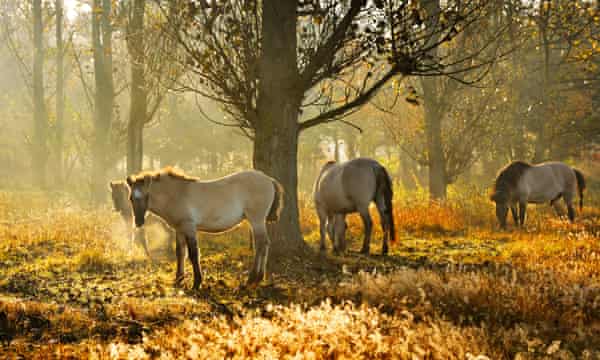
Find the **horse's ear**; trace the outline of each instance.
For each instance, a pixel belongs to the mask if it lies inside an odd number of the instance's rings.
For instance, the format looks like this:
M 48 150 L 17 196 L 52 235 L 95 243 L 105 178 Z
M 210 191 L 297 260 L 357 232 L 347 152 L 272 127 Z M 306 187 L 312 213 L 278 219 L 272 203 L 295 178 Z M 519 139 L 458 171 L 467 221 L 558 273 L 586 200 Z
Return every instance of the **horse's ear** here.
M 128 176 L 126 180 L 128 185 L 131 187 L 133 184 L 133 178 L 130 176 Z

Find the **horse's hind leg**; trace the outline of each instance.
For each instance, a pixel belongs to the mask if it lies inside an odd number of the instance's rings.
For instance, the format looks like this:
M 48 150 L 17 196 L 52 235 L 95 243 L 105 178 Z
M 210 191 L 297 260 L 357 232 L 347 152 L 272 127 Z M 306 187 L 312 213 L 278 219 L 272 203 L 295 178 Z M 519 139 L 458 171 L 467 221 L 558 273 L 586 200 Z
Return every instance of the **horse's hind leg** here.
M 391 231 L 389 220 L 388 210 L 383 202 L 378 199 L 376 202 L 377 207 L 381 223 L 383 235 L 382 255 L 387 255 L 389 248 L 388 243 Z
M 255 242 L 255 256 L 253 265 L 248 277 L 247 284 L 250 285 L 257 285 L 264 277 L 266 272 L 266 268 L 270 243 L 270 241 L 264 221 L 256 223 L 251 223 L 253 233 Z
M 361 253 L 368 255 L 370 250 L 370 243 L 372 232 L 372 220 L 367 206 L 361 210 L 359 212 L 364 225 L 364 239 L 362 248 Z
M 570 193 L 564 193 L 563 198 L 568 210 L 568 217 L 571 222 L 574 222 L 575 216 L 575 211 L 574 207 L 573 202 L 574 195 Z

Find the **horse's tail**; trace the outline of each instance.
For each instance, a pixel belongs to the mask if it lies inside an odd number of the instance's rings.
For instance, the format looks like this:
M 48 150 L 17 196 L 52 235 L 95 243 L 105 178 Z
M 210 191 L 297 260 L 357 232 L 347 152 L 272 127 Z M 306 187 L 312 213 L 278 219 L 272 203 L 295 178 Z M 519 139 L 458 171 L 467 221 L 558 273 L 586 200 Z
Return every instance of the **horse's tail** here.
M 584 195 L 583 193 L 586 187 L 586 185 L 585 180 L 583 175 L 579 170 L 575 169 L 573 169 L 574 172 L 576 177 L 578 189 L 579 191 L 579 197 L 580 203 L 579 201 L 580 212 L 583 208 L 583 199 Z
M 377 167 L 376 174 L 376 197 L 381 198 L 385 207 L 384 214 L 380 215 L 386 217 L 389 224 L 389 238 L 393 244 L 396 240 L 395 227 L 393 213 L 393 206 L 392 202 L 393 198 L 393 187 L 391 178 L 387 171 L 382 165 Z
M 274 222 L 279 220 L 280 216 L 284 203 L 283 198 L 284 194 L 284 190 L 282 185 L 277 181 L 273 179 L 272 181 L 275 193 L 273 201 L 271 207 L 267 216 L 267 222 Z

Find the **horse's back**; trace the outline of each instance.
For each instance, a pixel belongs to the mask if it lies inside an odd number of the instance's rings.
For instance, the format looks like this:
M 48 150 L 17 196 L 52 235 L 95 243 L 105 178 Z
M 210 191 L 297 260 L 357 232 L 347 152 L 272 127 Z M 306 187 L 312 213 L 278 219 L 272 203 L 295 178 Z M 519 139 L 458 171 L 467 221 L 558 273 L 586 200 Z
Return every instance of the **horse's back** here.
M 376 176 L 374 169 L 381 166 L 379 163 L 372 159 L 366 158 L 357 158 L 346 163 L 344 168 L 342 182 L 345 189 L 349 197 L 356 201 L 365 202 L 369 202 L 373 200 L 376 189 Z
M 520 182 L 521 191 L 528 197 L 529 201 L 538 203 L 549 201 L 566 194 L 570 195 L 574 193 L 576 188 L 576 179 L 574 171 L 570 166 L 561 162 L 545 162 L 531 167 L 523 176 Z
M 367 206 L 373 199 L 376 187 L 376 180 L 373 168 L 380 165 L 374 160 L 366 158 L 358 158 L 343 163 L 335 164 L 324 169 L 315 186 L 315 201 L 318 206 L 324 206 L 333 212 L 350 212 L 357 211 L 357 207 L 362 207 Z

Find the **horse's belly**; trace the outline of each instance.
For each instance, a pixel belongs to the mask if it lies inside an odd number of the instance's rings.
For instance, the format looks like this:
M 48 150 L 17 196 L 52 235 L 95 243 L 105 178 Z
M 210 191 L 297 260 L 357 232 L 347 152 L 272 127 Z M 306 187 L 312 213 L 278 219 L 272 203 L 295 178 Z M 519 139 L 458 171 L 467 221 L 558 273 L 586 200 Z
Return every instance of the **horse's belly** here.
M 547 191 L 543 192 L 531 192 L 527 200 L 530 203 L 534 203 L 538 204 L 547 202 L 555 199 L 560 195 L 560 191 Z
M 241 223 L 244 217 L 242 212 L 232 212 L 230 213 L 220 214 L 216 216 L 214 215 L 209 217 L 197 225 L 198 230 L 203 232 L 216 233 L 226 232 L 240 223 Z

